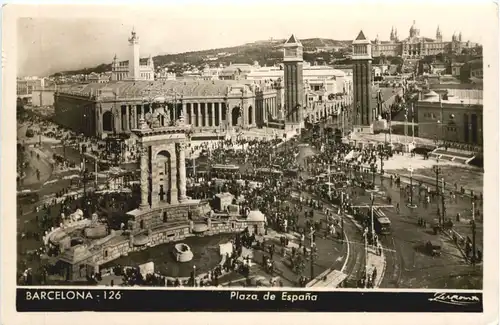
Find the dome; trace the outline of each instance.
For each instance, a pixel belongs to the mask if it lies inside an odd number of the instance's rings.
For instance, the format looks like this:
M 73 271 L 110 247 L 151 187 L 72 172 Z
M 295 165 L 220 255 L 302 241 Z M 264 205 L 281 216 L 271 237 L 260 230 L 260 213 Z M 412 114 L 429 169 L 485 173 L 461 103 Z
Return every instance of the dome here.
M 247 217 L 247 221 L 263 222 L 265 221 L 265 217 L 263 213 L 257 210 L 253 210 L 255 211 L 250 211 Z

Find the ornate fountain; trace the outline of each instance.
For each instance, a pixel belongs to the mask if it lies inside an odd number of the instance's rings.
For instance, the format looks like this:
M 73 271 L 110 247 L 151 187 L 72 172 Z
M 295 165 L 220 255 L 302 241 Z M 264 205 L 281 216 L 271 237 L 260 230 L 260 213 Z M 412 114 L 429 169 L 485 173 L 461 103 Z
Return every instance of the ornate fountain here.
M 182 262 L 180 263 L 192 261 L 191 260 L 193 259 L 193 254 L 190 247 L 186 244 L 182 243 L 179 243 L 174 246 L 174 253 L 177 262 Z

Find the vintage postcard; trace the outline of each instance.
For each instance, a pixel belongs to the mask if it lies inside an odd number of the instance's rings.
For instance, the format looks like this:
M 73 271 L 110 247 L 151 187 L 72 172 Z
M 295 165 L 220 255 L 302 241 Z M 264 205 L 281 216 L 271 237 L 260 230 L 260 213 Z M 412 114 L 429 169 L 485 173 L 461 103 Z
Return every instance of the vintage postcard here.
M 8 5 L 3 8 L 2 41 L 2 292 L 2 324 L 105 322 L 110 312 L 117 313 L 115 323 L 136 323 L 138 319 L 162 322 L 162 313 L 187 312 L 174 322 L 233 323 L 238 320 L 222 312 L 246 312 L 243 322 L 279 318 L 287 322 L 330 322 L 330 317 L 342 317 L 342 323 L 371 323 L 375 314 L 386 323 L 486 324 L 498 321 L 498 25 L 497 6 L 486 2 L 371 2 L 277 2 L 272 1 L 114 5 Z M 133 318 L 121 312 L 142 313 Z

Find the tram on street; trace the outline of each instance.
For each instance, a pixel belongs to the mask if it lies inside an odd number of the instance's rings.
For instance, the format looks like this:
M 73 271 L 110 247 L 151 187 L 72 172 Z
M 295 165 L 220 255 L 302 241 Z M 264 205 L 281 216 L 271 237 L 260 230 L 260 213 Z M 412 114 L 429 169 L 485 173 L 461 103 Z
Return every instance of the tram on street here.
M 239 171 L 239 166 L 233 165 L 223 165 L 218 164 L 211 166 L 210 171 L 210 177 L 227 179 L 232 177 L 232 175 L 236 175 Z
M 377 234 L 382 235 L 387 235 L 391 234 L 391 222 L 389 218 L 385 215 L 381 209 L 374 208 L 374 227 Z

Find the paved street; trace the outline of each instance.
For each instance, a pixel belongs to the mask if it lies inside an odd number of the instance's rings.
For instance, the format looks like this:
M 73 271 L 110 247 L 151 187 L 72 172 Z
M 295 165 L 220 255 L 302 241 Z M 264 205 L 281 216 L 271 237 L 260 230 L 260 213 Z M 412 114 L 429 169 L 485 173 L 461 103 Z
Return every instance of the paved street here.
M 375 204 L 387 204 L 385 197 L 391 195 L 393 206 L 399 203 L 401 212 L 399 215 L 394 208 L 383 208 L 384 213 L 390 218 L 392 227 L 392 234 L 382 239 L 382 243 L 385 248 L 392 250 L 386 252 L 387 262 L 386 273 L 381 287 L 395 288 L 404 287 L 420 287 L 435 288 L 452 285 L 442 274 L 453 274 L 461 269 L 461 275 L 468 270 L 477 275 L 477 272 L 472 272 L 472 266 L 465 261 L 461 253 L 451 239 L 443 235 L 435 235 L 430 227 L 435 218 L 435 203 L 426 208 L 423 202 L 418 202 L 418 195 L 416 199 L 418 207 L 412 210 L 406 206 L 406 199 L 400 195 L 399 188 L 390 185 L 389 180 L 384 180 L 376 197 Z M 442 241 L 442 255 L 438 257 L 433 257 L 424 249 L 424 245 L 427 241 L 436 239 Z M 370 194 L 360 190 L 356 194 L 356 204 L 370 204 Z M 475 281 L 467 279 L 449 279 L 449 281 L 460 282 L 460 287 L 468 287 L 468 281 L 473 282 L 473 288 L 481 288 L 480 276 Z M 417 218 L 424 218 L 430 225 L 426 228 L 419 227 Z M 466 198 L 458 200 L 456 205 L 449 203 L 450 207 L 464 205 L 471 199 Z M 478 239 L 482 237 L 482 231 L 477 231 Z M 482 241 L 478 240 L 478 246 L 482 248 Z M 381 180 L 377 178 L 378 183 Z M 480 269 L 481 265 L 476 267 Z

